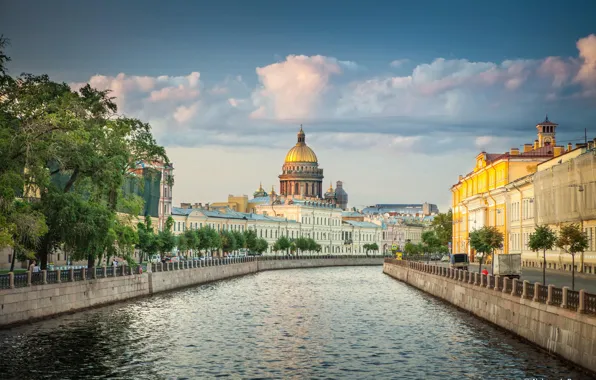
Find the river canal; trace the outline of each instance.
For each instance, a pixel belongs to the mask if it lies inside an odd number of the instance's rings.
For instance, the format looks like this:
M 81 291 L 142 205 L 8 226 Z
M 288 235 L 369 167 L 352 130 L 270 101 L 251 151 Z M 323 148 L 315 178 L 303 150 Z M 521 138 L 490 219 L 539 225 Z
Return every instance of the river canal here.
M 96 379 L 109 378 L 132 379 L 205 379 L 219 377 L 239 378 L 330 379 L 489 379 L 562 378 L 585 379 L 589 376 L 506 333 L 444 303 L 381 273 L 381 267 L 328 268 L 269 271 L 66 316 L 29 325 L 0 331 L 0 379 Z

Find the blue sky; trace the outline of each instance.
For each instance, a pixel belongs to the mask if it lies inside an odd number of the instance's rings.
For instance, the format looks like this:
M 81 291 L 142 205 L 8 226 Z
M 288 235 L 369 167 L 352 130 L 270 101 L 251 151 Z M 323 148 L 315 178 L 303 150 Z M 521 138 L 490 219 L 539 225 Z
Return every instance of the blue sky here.
M 219 201 L 230 193 L 250 193 L 261 179 L 266 186 L 274 185 L 286 150 L 293 146 L 297 124 L 304 123 L 308 140 L 318 154 L 327 179 L 344 180 L 353 205 L 387 202 L 434 202 L 445 208 L 449 203 L 449 186 L 472 167 L 475 154 L 480 150 L 503 151 L 535 139 L 535 125 L 547 113 L 560 124 L 560 144 L 578 138 L 587 127 L 590 139 L 596 136 L 596 46 L 595 1 L 540 2 L 531 0 L 490 2 L 466 1 L 303 1 L 299 2 L 247 1 L 101 1 L 2 1 L 0 16 L 0 32 L 10 39 L 11 73 L 46 73 L 75 87 L 88 80 L 97 87 L 110 88 L 118 97 L 121 112 L 150 121 L 160 142 L 165 144 L 178 169 L 175 201 Z M 196 173 L 219 178 L 203 185 Z M 417 185 L 403 186 L 404 179 Z

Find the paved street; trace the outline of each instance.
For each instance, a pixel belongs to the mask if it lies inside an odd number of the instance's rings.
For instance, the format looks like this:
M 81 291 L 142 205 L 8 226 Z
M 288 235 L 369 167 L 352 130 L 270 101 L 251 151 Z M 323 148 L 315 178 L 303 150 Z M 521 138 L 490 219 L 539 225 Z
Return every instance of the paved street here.
M 558 287 L 568 286 L 571 289 L 571 272 L 566 272 L 547 270 L 546 275 L 546 280 L 547 284 L 552 284 Z M 596 275 L 585 275 L 576 273 L 575 280 L 575 290 L 584 289 L 591 293 L 596 294 Z M 542 283 L 542 270 L 539 268 L 530 268 L 524 267 L 522 270 L 522 276 L 521 280 L 527 280 L 533 283 L 538 282 Z M 470 264 L 470 271 L 478 271 L 478 264 Z M 492 273 L 490 265 L 486 266 L 482 266 Z M 449 266 L 445 262 L 440 265 Z

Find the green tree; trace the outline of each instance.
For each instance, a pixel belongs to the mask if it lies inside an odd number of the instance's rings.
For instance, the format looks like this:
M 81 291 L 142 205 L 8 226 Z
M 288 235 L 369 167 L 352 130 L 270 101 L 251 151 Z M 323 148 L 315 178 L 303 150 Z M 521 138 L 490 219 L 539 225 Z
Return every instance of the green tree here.
M 223 243 L 220 235 L 216 230 L 212 228 L 208 230 L 209 236 L 210 247 L 209 248 L 211 254 L 211 256 L 214 250 L 218 252 L 219 254 L 219 250 L 223 248 Z
M 580 224 L 570 224 L 561 226 L 555 245 L 559 248 L 572 255 L 572 290 L 574 290 L 575 280 L 575 255 L 578 253 L 583 253 L 588 247 L 588 239 L 585 233 L 581 229 Z
M 27 203 L 20 201 L 15 201 L 7 214 L 7 219 L 14 227 L 10 229 L 11 233 L 9 237 L 13 249 L 13 253 L 11 260 L 10 272 L 14 271 L 15 262 L 18 255 L 19 261 L 35 258 L 35 250 L 37 247 L 41 236 L 47 232 L 47 227 L 43 215 L 33 210 Z
M 256 246 L 258 238 L 257 233 L 253 230 L 248 230 L 248 229 L 244 231 L 245 243 L 245 247 L 250 251 L 256 251 Z
M 371 243 L 367 244 L 364 244 L 363 248 L 364 248 L 366 255 L 368 256 L 369 251 L 378 251 L 379 249 L 377 243 Z
M 286 252 L 290 248 L 291 244 L 291 242 L 286 236 L 282 235 L 277 240 L 274 244 L 273 246 L 273 250 L 277 252 L 281 251 Z
M 257 253 L 262 254 L 267 250 L 269 245 L 268 244 L 266 240 L 262 238 L 258 238 L 256 243 L 255 250 Z
M 434 230 L 423 231 L 421 238 L 422 240 L 422 253 L 426 253 L 428 262 L 430 259 L 430 254 L 438 252 L 442 243 Z
M 138 222 L 137 227 L 138 241 L 137 248 L 139 251 L 139 263 L 143 262 L 145 258 L 150 258 L 158 253 L 157 238 L 152 225 L 152 220 L 150 216 L 145 216 L 144 223 Z
M 187 236 L 183 233 L 176 236 L 175 235 L 176 245 L 178 251 L 183 252 L 184 256 L 187 256 L 189 247 L 189 242 L 188 244 Z M 184 231 L 185 232 L 189 230 Z
M 9 188 L 17 189 L 27 203 L 31 198 L 41 198 L 32 207 L 43 215 L 48 228 L 37 249 L 42 269 L 46 268 L 48 254 L 60 249 L 67 251 L 75 259 L 87 258 L 90 268 L 98 257 L 115 253 L 129 255 L 136 234 L 116 212 L 125 210 L 135 216 L 139 215 L 131 206 L 134 202 L 121 191 L 125 180 L 133 177 L 130 170 L 139 161 L 167 160 L 164 148 L 156 144 L 148 124 L 118 115 L 115 103 L 107 91 L 97 91 L 88 85 L 74 92 L 68 84 L 52 82 L 47 75 L 24 74 L 15 79 L 7 75 L 3 65 L 8 59 L 3 51 L 6 45 L 5 40 L 0 37 L 0 163 L 0 203 L 10 203 Z M 0 244 L 10 243 L 6 232 L 8 227 L 14 228 L 14 223 L 10 223 L 4 213 L 0 219 Z
M 236 242 L 236 250 L 247 248 L 246 245 L 246 239 L 245 234 L 239 231 L 235 230 L 231 232 Z
M 452 211 L 451 209 L 446 213 L 440 213 L 436 215 L 431 224 L 431 226 L 435 232 L 439 240 L 441 245 L 448 246 L 448 243 L 452 241 L 452 234 L 453 218 Z
M 166 221 L 164 229 L 157 234 L 157 244 L 160 254 L 161 252 L 162 257 L 168 254 L 171 254 L 171 252 L 176 245 L 176 238 L 173 233 L 172 229 L 174 222 L 173 218 L 170 216 Z
M 410 259 L 414 258 L 414 256 L 418 255 L 420 247 L 410 241 L 407 241 L 404 247 L 404 252 L 408 257 Z
M 184 231 L 184 235 L 187 243 L 187 248 L 188 250 L 192 250 L 192 256 L 194 257 L 196 252 L 199 248 L 199 235 L 197 230 L 192 230 L 191 229 Z
M 230 231 L 224 230 L 220 232 L 221 246 L 222 250 L 223 248 L 224 253 L 228 253 L 232 252 L 237 249 L 237 244 L 234 236 Z
M 294 240 L 294 244 L 297 250 L 297 252 L 298 254 L 308 250 L 310 245 L 308 239 L 304 237 L 299 237 Z
M 481 273 L 485 256 L 494 254 L 494 250 L 502 246 L 503 240 L 503 235 L 495 226 L 485 226 L 480 229 L 474 231 L 470 233 L 470 247 L 480 254 L 479 257 L 479 273 Z
M 557 240 L 556 235 L 548 226 L 545 225 L 541 226 L 537 226 L 534 232 L 530 235 L 528 245 L 531 250 L 535 252 L 542 250 L 543 254 L 543 280 L 542 284 L 546 286 L 545 274 L 546 272 L 546 250 L 550 250 L 554 247 Z

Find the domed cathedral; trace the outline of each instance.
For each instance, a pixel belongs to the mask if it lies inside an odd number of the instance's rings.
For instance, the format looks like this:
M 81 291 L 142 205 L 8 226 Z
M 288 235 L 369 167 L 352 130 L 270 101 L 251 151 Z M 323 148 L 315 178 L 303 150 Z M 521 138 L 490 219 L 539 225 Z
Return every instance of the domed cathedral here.
M 280 181 L 280 195 L 285 196 L 323 199 L 323 190 L 322 186 L 323 178 L 323 169 L 319 168 L 317 156 L 314 152 L 306 143 L 305 134 L 301 126 L 300 130 L 297 135 L 297 142 L 295 146 L 290 149 L 286 156 L 282 169 L 282 173 L 279 177 Z

